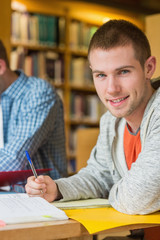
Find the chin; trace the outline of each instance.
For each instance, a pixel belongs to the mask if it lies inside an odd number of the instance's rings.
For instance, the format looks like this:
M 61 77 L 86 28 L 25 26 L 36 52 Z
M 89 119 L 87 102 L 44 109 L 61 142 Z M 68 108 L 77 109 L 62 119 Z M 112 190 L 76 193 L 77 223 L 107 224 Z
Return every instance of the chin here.
M 124 113 L 120 112 L 116 112 L 109 109 L 108 109 L 113 116 L 119 118 L 124 118 L 126 115 Z

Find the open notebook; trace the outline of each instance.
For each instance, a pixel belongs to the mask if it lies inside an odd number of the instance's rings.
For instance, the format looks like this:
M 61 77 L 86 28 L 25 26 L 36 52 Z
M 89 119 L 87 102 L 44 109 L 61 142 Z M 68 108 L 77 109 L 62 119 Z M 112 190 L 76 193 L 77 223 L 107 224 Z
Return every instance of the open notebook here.
M 61 210 L 52 205 L 42 198 L 38 197 L 30 197 L 26 194 L 0 194 L 0 220 L 7 224 L 21 223 L 28 222 L 33 222 L 59 220 L 64 220 L 68 219 L 68 218 L 64 211 Z

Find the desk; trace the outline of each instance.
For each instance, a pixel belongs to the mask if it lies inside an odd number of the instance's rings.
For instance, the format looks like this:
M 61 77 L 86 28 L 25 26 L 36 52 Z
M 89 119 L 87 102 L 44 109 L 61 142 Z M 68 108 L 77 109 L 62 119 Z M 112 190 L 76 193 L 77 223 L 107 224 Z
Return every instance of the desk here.
M 31 223 L 19 224 L 11 225 L 7 225 L 4 227 L 0 228 L 0 240 L 52 240 L 65 239 L 79 237 L 92 240 L 92 235 L 89 235 L 89 234 L 85 228 L 78 222 L 74 220 L 66 220 L 64 221 L 55 221 L 49 222 Z M 120 227 L 103 231 L 102 234 L 120 233 L 127 230 L 144 228 L 149 227 L 158 226 L 155 224 L 136 224 L 128 226 Z

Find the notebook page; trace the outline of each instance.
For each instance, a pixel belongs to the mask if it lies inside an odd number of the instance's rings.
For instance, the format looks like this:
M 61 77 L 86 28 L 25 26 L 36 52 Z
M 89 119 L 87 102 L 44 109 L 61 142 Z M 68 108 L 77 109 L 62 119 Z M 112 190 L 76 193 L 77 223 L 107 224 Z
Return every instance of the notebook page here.
M 24 222 L 41 221 L 62 220 L 68 219 L 67 215 L 61 210 L 52 205 L 42 198 L 38 197 L 30 197 L 26 194 L 2 194 L 4 195 L 0 195 L 0 210 L 1 208 L 0 215 L 0 220 L 2 220 L 6 223 L 17 223 Z

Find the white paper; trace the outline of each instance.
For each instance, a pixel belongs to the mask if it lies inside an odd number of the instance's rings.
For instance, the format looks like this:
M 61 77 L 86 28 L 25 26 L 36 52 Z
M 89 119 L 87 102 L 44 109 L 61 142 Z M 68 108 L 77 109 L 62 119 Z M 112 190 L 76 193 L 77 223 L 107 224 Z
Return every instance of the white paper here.
M 4 220 L 3 221 L 8 224 L 13 223 L 32 222 L 37 221 L 46 221 L 59 220 L 63 220 L 68 219 L 68 218 L 64 211 L 61 210 L 52 205 L 42 198 L 40 197 L 30 197 L 26 194 L 3 194 L 1 195 L 0 196 L 0 220 Z

